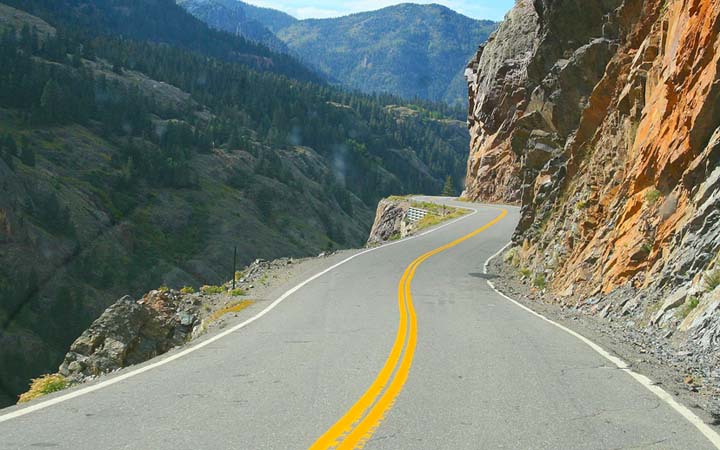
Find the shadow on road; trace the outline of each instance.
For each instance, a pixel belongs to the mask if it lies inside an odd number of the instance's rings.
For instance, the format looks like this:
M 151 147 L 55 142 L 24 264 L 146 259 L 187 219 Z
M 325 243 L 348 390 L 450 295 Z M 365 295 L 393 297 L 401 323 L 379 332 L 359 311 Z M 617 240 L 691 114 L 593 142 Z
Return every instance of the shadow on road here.
M 470 276 L 482 279 L 489 280 L 495 279 L 498 277 L 497 275 L 480 273 L 469 273 Z

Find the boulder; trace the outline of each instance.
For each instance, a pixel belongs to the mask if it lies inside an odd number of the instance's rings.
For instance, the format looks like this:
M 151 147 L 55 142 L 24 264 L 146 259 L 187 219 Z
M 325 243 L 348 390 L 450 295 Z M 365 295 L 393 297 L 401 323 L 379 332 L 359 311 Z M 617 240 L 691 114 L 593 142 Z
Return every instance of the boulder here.
M 136 301 L 128 296 L 124 296 L 106 310 L 72 345 L 59 369 L 59 373 L 76 381 L 81 381 L 87 378 L 114 371 L 129 365 L 141 363 L 184 343 L 191 337 L 194 328 L 199 325 L 199 303 L 192 300 L 173 290 L 153 290 L 141 299 Z

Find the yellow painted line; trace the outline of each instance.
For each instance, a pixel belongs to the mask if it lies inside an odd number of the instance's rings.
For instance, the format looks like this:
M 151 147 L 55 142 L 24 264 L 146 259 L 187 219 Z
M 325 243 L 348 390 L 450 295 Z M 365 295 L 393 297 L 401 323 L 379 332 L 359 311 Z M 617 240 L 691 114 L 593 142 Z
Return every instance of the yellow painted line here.
M 365 412 L 375 401 L 389 380 L 400 358 L 405 342 L 407 331 L 407 316 L 402 289 L 404 281 L 409 273 L 409 267 L 403 275 L 398 290 L 398 306 L 400 313 L 399 325 L 395 340 L 390 353 L 383 367 L 374 381 L 368 389 L 352 407 L 347 411 L 345 415 L 330 428 L 311 446 L 309 450 L 317 450 L 333 448 L 337 446 L 342 436 L 351 430 L 353 426 L 362 416 Z
M 475 231 L 420 256 L 407 267 L 398 285 L 398 304 L 400 316 L 397 336 L 389 356 L 380 372 L 370 387 L 342 418 L 323 434 L 309 449 L 314 450 L 337 448 L 338 449 L 361 449 L 380 424 L 396 400 L 408 378 L 414 356 L 417 339 L 417 321 L 411 294 L 411 283 L 417 269 L 422 263 L 431 257 L 470 239 L 496 224 L 507 215 L 507 210 L 503 210 L 499 216 Z M 395 376 L 390 379 L 396 367 Z M 369 412 L 363 417 L 369 407 Z

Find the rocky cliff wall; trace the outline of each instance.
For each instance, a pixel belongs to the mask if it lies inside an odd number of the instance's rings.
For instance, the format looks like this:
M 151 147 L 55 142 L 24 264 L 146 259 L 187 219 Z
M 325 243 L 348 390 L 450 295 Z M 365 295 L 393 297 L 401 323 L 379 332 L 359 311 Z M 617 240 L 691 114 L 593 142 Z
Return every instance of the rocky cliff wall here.
M 720 238 L 720 0 L 520 0 L 497 32 L 480 50 L 467 69 L 470 99 L 469 124 L 472 138 L 466 195 L 477 200 L 522 203 L 522 214 L 510 260 L 521 269 L 543 275 L 553 299 L 572 305 L 592 304 L 606 316 L 632 316 L 633 324 L 662 331 L 678 343 L 708 350 L 716 368 L 720 341 L 720 294 L 718 290 Z

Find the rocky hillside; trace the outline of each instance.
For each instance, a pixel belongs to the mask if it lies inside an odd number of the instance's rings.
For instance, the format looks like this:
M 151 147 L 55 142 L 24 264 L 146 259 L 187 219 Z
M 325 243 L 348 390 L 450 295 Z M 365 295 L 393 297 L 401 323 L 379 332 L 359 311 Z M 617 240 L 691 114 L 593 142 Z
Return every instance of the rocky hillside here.
M 243 33 L 247 37 L 275 46 L 273 41 L 263 36 L 256 38 L 253 24 L 261 22 L 288 46 L 290 51 L 334 81 L 364 92 L 388 92 L 410 99 L 417 98 L 465 105 L 465 84 L 462 74 L 465 65 L 477 48 L 498 25 L 494 22 L 471 19 L 440 5 L 402 4 L 378 10 L 329 19 L 290 20 L 287 15 L 274 14 L 235 0 L 180 0 L 180 4 L 190 12 L 217 29 Z
M 71 342 L 112 302 L 126 294 L 136 297 L 163 284 L 173 288 L 218 283 L 231 273 L 232 249 L 237 244 L 240 264 L 259 258 L 312 255 L 330 248 L 357 246 L 365 242 L 377 200 L 393 192 L 439 192 L 448 173 L 458 177 L 463 171 L 466 145 L 461 124 L 433 110 L 406 104 L 396 98 L 355 95 L 321 84 L 306 82 L 307 69 L 295 70 L 298 63 L 229 34 L 213 31 L 170 1 L 150 2 L 146 5 L 173 7 L 164 17 L 121 25 L 122 16 L 139 17 L 145 2 L 122 0 L 96 3 L 96 10 L 80 0 L 13 2 L 27 11 L 0 4 L 0 305 L 0 405 L 13 403 L 30 378 L 55 369 Z M 180 41 L 183 26 L 196 37 L 192 43 Z M 219 42 L 228 43 L 228 52 L 213 58 Z M 115 27 L 97 28 L 97 17 Z
M 706 368 L 705 376 L 720 378 L 711 368 L 718 366 L 720 335 L 720 119 L 720 0 L 520 0 L 495 35 L 483 46 L 469 66 L 471 147 L 466 195 L 478 200 L 522 203 L 522 216 L 508 260 L 523 271 L 541 276 L 554 300 L 571 305 L 594 305 L 591 310 L 672 339 L 672 345 L 683 347 Z

